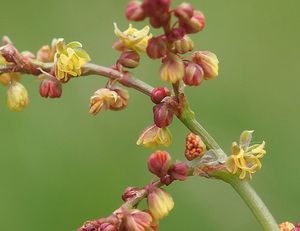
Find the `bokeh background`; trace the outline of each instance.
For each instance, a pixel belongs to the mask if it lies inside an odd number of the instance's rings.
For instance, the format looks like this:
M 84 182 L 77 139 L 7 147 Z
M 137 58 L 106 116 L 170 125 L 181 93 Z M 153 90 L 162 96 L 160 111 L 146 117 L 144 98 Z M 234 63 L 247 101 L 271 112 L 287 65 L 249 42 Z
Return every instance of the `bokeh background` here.
M 39 81 L 29 76 L 24 76 L 23 82 L 30 92 L 30 105 L 23 113 L 11 113 L 5 105 L 6 88 L 0 87 L 0 218 L 1 230 L 15 231 L 19 230 L 68 231 L 75 230 L 86 220 L 108 215 L 122 203 L 120 196 L 126 186 L 141 186 L 150 181 L 151 177 L 146 168 L 146 160 L 151 151 L 135 145 L 138 135 L 143 128 L 152 122 L 152 103 L 143 95 L 131 90 L 130 106 L 123 112 L 104 112 L 93 118 L 87 113 L 89 98 L 93 92 L 105 84 L 105 79 L 89 77 L 75 80 L 64 86 L 63 97 L 58 100 L 42 99 L 38 93 Z M 202 0 L 189 0 L 207 16 L 207 27 L 203 32 L 193 37 L 198 50 L 210 50 L 218 54 L 220 61 L 220 75 L 217 79 L 204 83 L 200 88 L 188 88 L 187 93 L 197 117 L 227 152 L 233 140 L 237 140 L 243 129 L 256 129 L 254 141 L 266 140 L 268 153 L 263 162 L 263 170 L 256 174 L 252 183 L 279 222 L 287 220 L 295 222 L 300 219 L 299 150 L 300 111 L 299 28 L 299 13 L 300 1 L 254 0 L 249 1 L 233 0 L 220 1 Z M 80 40 L 96 64 L 111 65 L 119 55 L 110 49 L 114 38 L 112 22 L 117 22 L 122 29 L 129 25 L 124 16 L 126 0 L 91 0 L 87 1 L 57 0 L 46 1 L 38 0 L 11 0 L 1 2 L 0 35 L 9 35 L 19 49 L 35 51 L 55 37 L 64 37 L 67 41 Z M 177 183 L 168 188 L 177 204 L 168 218 L 161 222 L 161 230 L 236 230 L 252 231 L 261 229 L 251 213 L 231 187 L 219 181 L 192 178 L 183 183 Z M 135 72 L 138 77 L 156 86 L 161 85 L 158 75 L 159 61 L 151 62 L 144 56 L 142 64 Z M 184 137 L 189 131 L 176 120 L 171 127 L 174 137 L 174 143 L 169 149 L 174 159 L 183 159 Z M 139 23 L 135 26 L 142 26 L 146 23 Z

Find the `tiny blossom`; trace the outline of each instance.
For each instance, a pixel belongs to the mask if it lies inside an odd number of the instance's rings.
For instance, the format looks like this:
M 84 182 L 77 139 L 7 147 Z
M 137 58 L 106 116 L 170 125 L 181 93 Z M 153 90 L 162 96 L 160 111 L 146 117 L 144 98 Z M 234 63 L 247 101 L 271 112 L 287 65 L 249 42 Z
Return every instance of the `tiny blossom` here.
M 186 145 L 185 154 L 186 158 L 190 161 L 198 157 L 202 157 L 206 150 L 206 146 L 200 137 L 193 133 L 190 133 L 186 138 Z
M 162 177 L 166 175 L 171 165 L 171 157 L 169 153 L 165 151 L 157 151 L 153 153 L 152 153 L 148 159 L 147 163 L 149 171 L 159 177 Z
M 120 40 L 126 48 L 139 52 L 145 52 L 148 44 L 149 39 L 153 36 L 151 34 L 149 35 L 150 28 L 149 26 L 145 26 L 142 30 L 138 30 L 131 25 L 133 24 L 129 24 L 129 28 L 123 32 L 119 29 L 116 23 L 114 23 L 115 33 L 116 35 Z
M 233 142 L 231 150 L 231 156 L 229 156 L 226 162 L 227 169 L 230 173 L 235 174 L 239 173 L 239 179 L 245 179 L 248 174 L 251 180 L 253 174 L 262 167 L 260 160 L 266 153 L 265 148 L 265 144 L 264 140 L 261 144 L 257 144 L 249 146 L 253 135 L 248 135 L 253 133 L 253 131 L 246 131 L 242 133 L 239 145 L 237 142 Z M 245 137 L 248 136 L 248 139 L 246 140 L 242 137 Z
M 140 61 L 140 56 L 137 52 L 133 51 L 129 50 L 131 51 L 126 51 L 122 52 L 120 58 L 118 59 L 118 63 L 125 67 L 130 68 L 135 68 L 139 65 Z
M 179 56 L 170 53 L 163 61 L 160 72 L 161 79 L 168 82 L 175 83 L 183 79 L 184 75 L 184 64 L 182 60 Z
M 170 194 L 168 193 L 164 190 L 160 188 L 155 188 L 154 190 L 150 192 L 147 198 L 148 208 L 153 218 L 158 221 L 162 219 L 168 215 L 173 208 L 174 206 L 174 202 Z
M 204 74 L 204 79 L 207 80 L 212 79 L 217 76 L 218 76 L 219 65 L 219 61 L 217 57 L 214 53 L 207 51 L 198 51 L 193 53 L 192 58 L 193 61 L 198 64 L 203 68 Z
M 143 145 L 146 147 L 156 148 L 157 147 L 160 145 L 162 145 L 166 147 L 170 146 L 172 140 L 172 136 L 170 130 L 167 128 L 160 128 L 155 125 L 154 125 L 147 127 L 142 133 L 137 141 L 137 145 Z
M 113 105 L 117 102 L 118 98 L 118 94 L 114 91 L 111 90 L 107 88 L 102 88 L 98 90 L 94 93 L 94 94 L 90 99 L 90 108 L 89 112 L 94 115 L 103 110 L 105 110 L 109 109 L 111 105 Z
M 184 54 L 193 50 L 194 46 L 194 42 L 192 40 L 189 36 L 184 36 L 182 39 L 178 40 L 174 43 L 174 51 L 175 53 Z
M 0 83 L 4 85 L 5 86 L 9 85 L 12 81 L 19 81 L 21 77 L 20 73 L 14 72 L 10 73 L 6 73 L 0 74 Z M 0 55 L 0 65 L 3 65 L 8 64 L 8 63 L 2 55 Z
M 55 71 L 57 80 L 67 81 L 70 76 L 76 77 L 81 75 L 81 67 L 89 61 L 90 61 L 90 58 L 86 51 L 83 50 L 82 47 L 81 43 L 75 41 L 70 43 L 66 45 L 65 44 L 63 39 L 59 39 L 56 44 L 56 47 L 57 51 L 55 55 L 55 60 L 56 66 Z
M 29 101 L 28 93 L 26 89 L 21 83 L 17 82 L 12 82 L 9 87 L 7 91 L 7 102 L 8 108 L 12 111 L 18 112 L 21 111 L 28 105 Z
M 126 211 L 125 210 L 124 215 L 123 220 L 120 227 L 120 231 L 144 231 L 149 230 L 147 229 L 151 227 L 152 220 L 152 216 L 147 212 L 141 211 L 137 209 L 132 209 L 134 210 Z
M 293 231 L 293 230 L 295 227 L 292 223 L 288 222 L 284 222 L 280 224 L 279 223 L 279 227 L 280 231 Z

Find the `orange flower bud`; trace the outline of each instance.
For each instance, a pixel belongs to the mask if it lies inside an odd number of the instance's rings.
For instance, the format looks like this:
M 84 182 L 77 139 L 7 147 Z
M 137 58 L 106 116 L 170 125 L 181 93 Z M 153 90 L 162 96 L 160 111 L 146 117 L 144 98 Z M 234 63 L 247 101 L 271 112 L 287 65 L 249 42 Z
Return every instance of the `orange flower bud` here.
M 103 110 L 105 110 L 109 109 L 111 105 L 116 104 L 116 103 L 118 99 L 118 95 L 116 92 L 106 88 L 102 88 L 98 90 L 94 93 L 94 94 L 90 99 L 90 108 L 89 112 L 94 115 Z
M 206 146 L 199 136 L 195 135 L 194 133 L 190 133 L 186 138 L 186 147 L 185 154 L 186 158 L 190 161 L 198 157 L 203 156 L 206 150 Z
M 284 223 L 279 224 L 279 227 L 280 231 L 293 231 L 293 230 L 295 227 L 292 223 L 288 222 L 284 222 Z
M 117 111 L 125 109 L 128 106 L 129 94 L 127 90 L 123 88 L 117 87 L 113 87 L 115 88 L 110 89 L 117 93 L 117 97 L 116 101 L 111 104 L 110 105 L 109 109 L 112 110 Z
M 0 75 L 0 83 L 4 85 L 5 86 L 9 85 L 12 81 L 14 81 L 18 82 L 21 78 L 21 77 L 20 73 L 14 72 L 12 73 L 5 73 Z

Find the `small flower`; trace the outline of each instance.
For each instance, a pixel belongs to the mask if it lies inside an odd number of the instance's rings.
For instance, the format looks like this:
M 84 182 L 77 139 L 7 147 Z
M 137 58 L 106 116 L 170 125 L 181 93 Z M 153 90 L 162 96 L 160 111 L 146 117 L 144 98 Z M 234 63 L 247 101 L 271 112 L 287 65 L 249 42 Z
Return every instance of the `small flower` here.
M 149 36 L 150 27 L 148 26 L 145 27 L 141 30 L 136 30 L 138 29 L 132 27 L 132 24 L 130 24 L 128 29 L 127 30 L 123 32 L 118 28 L 116 23 L 114 23 L 115 31 L 116 36 L 122 41 L 123 45 L 129 49 L 138 52 L 145 52 L 148 44 L 148 40 L 152 37 L 151 33 Z
M 279 223 L 279 227 L 280 231 L 293 231 L 293 230 L 295 227 L 292 223 L 288 222 L 284 222 L 280 224 Z
M 147 231 L 151 226 L 152 221 L 152 217 L 149 213 L 141 211 L 137 209 L 132 209 L 134 210 L 126 211 L 125 210 L 124 215 L 122 223 L 120 229 L 120 231 Z
M 51 47 L 48 45 L 46 45 L 40 48 L 37 53 L 37 60 L 44 62 L 53 62 L 54 60 L 55 55 L 56 51 L 56 47 L 57 39 L 53 39 L 52 42 Z
M 174 54 L 170 53 L 163 61 L 160 72 L 161 79 L 168 82 L 175 83 L 181 80 L 184 76 L 184 64 L 181 58 L 178 56 Z
M 192 5 L 188 3 L 185 2 L 181 4 L 174 9 L 174 15 L 180 19 L 185 21 L 190 19 L 194 14 L 194 10 Z
M 198 64 L 203 68 L 204 72 L 204 79 L 207 80 L 212 79 L 217 76 L 218 76 L 219 62 L 219 61 L 217 57 L 214 53 L 207 51 L 198 51 L 193 53 L 192 58 L 193 61 Z
M 193 133 L 190 133 L 186 138 L 186 145 L 185 154 L 186 158 L 190 161 L 195 159 L 195 158 L 203 156 L 206 150 L 206 146 L 200 137 Z
M 110 104 L 110 105 L 109 109 L 115 111 L 119 111 L 124 109 L 128 106 L 129 94 L 127 90 L 123 88 L 119 87 L 114 87 L 110 89 L 117 93 L 117 98 L 115 102 Z
M 55 64 L 56 62 L 55 71 L 56 77 L 58 80 L 67 81 L 70 76 L 76 77 L 81 75 L 81 67 L 89 61 L 90 61 L 90 58 L 86 51 L 83 50 L 82 47 L 81 43 L 75 41 L 70 43 L 66 45 L 65 44 L 63 39 L 58 39 L 56 45 L 57 53 L 56 51 L 55 58 Z
M 171 1 L 172 0 L 144 0 L 142 6 L 147 16 L 152 17 L 159 17 L 164 14 L 169 12 Z
M 40 85 L 40 89 L 39 91 L 41 96 L 45 98 L 49 98 L 47 97 L 53 98 L 57 98 L 61 97 L 62 91 L 62 87 L 60 82 L 56 79 L 50 79 L 46 78 L 44 79 L 43 79 Z
M 185 74 L 183 80 L 186 85 L 191 86 L 199 86 L 202 82 L 204 74 L 204 72 L 201 66 L 195 63 L 191 62 L 190 62 L 186 65 L 185 70 Z
M 122 200 L 125 201 L 125 202 L 134 198 L 138 195 L 143 191 L 145 190 L 143 189 L 142 189 L 134 187 L 127 187 L 124 192 L 122 196 Z
M 28 105 L 29 101 L 28 93 L 26 89 L 21 83 L 17 82 L 12 82 L 9 87 L 7 91 L 7 102 L 8 108 L 12 111 L 18 112 L 21 111 Z
M 168 215 L 173 208 L 174 206 L 174 202 L 170 194 L 169 194 L 164 190 L 159 188 L 155 188 L 154 190 L 150 192 L 147 198 L 148 208 L 154 220 L 158 221 L 162 219 Z
M 158 88 L 154 88 L 151 93 L 151 99 L 153 103 L 158 104 L 162 101 L 165 97 L 170 96 L 170 92 L 168 88 L 164 87 L 156 87 Z
M 183 38 L 185 35 L 186 34 L 184 29 L 182 28 L 174 28 L 174 30 L 173 28 L 169 34 L 168 32 L 167 39 L 170 43 L 172 43 Z
M 147 163 L 149 171 L 159 177 L 162 177 L 166 175 L 171 165 L 171 157 L 169 153 L 165 151 L 157 151 L 153 153 L 152 153 L 148 159 Z
M 123 51 L 121 55 L 119 59 L 118 58 L 118 63 L 125 67 L 130 68 L 135 68 L 139 65 L 140 61 L 140 55 L 135 51 Z
M 109 109 L 111 106 L 112 105 L 116 104 L 116 103 L 118 99 L 118 94 L 114 91 L 111 90 L 107 88 L 102 88 L 98 90 L 94 93 L 94 94 L 90 99 L 90 108 L 89 112 L 93 115 L 96 115 L 98 112 Z
M 140 1 L 132 0 L 128 3 L 126 10 L 126 16 L 128 20 L 135 21 L 140 21 L 144 20 L 146 16 L 144 11 L 142 7 L 142 3 Z
M 172 178 L 173 179 L 181 181 L 183 181 L 187 179 L 189 171 L 189 169 L 186 163 L 180 162 L 179 162 L 175 164 L 169 169 L 168 173 Z
M 189 36 L 184 36 L 182 39 L 178 40 L 174 43 L 174 51 L 175 53 L 184 54 L 193 50 L 194 46 L 194 42 L 192 40 Z
M 261 144 L 256 144 L 249 147 L 252 137 L 253 131 L 244 131 L 241 135 L 240 139 L 240 143 L 233 142 L 231 150 L 232 150 L 232 155 L 228 157 L 226 163 L 227 169 L 230 173 L 235 174 L 239 173 L 239 179 L 245 179 L 248 174 L 251 180 L 253 174 L 262 167 L 260 160 L 266 153 L 265 148 L 265 144 L 264 140 Z
M 146 47 L 147 55 L 152 59 L 158 59 L 164 57 L 166 54 L 168 49 L 167 46 L 166 40 L 164 37 L 158 36 L 160 37 L 153 37 L 149 40 L 147 48 Z
M 190 34 L 197 33 L 204 29 L 206 23 L 205 21 L 205 17 L 203 13 L 199 11 L 194 11 L 192 17 L 188 19 L 186 18 L 179 18 L 179 25 L 184 29 L 187 34 Z
M 161 127 L 159 128 L 164 128 L 168 126 L 172 123 L 174 112 L 170 105 L 164 102 L 161 102 L 153 107 L 154 123 L 155 121 L 156 126 Z
M 137 145 L 143 145 L 146 147 L 150 147 L 155 148 L 159 146 L 159 145 L 163 145 L 166 147 L 170 146 L 172 139 L 171 133 L 169 129 L 167 128 L 160 128 L 155 125 L 154 125 L 147 127 L 142 133 L 137 141 Z

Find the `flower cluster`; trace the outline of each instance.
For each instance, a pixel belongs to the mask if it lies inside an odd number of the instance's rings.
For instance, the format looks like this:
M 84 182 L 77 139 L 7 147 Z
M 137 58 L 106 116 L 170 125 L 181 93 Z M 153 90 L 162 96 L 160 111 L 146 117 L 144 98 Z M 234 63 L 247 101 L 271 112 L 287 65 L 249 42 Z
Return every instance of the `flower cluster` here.
M 206 150 L 206 146 L 200 137 L 193 133 L 190 133 L 186 138 L 186 142 L 185 157 L 190 161 L 196 159 L 194 158 L 202 157 L 204 154 Z
M 231 150 L 231 156 L 229 156 L 226 162 L 227 169 L 230 173 L 235 174 L 239 174 L 239 179 L 245 179 L 248 174 L 251 180 L 253 174 L 262 167 L 260 160 L 266 153 L 265 148 L 265 141 L 260 144 L 250 145 L 252 139 L 252 135 L 253 131 L 245 131 L 241 134 L 239 143 L 233 142 Z
M 130 1 L 127 6 L 126 15 L 129 20 L 134 21 L 143 21 L 147 16 L 152 27 L 164 29 L 164 34 L 147 38 L 149 41 L 146 49 L 148 56 L 152 59 L 162 59 L 162 64 L 160 74 L 162 80 L 175 84 L 179 81 L 183 80 L 186 85 L 191 86 L 199 86 L 203 79 L 208 80 L 218 76 L 218 60 L 215 54 L 207 51 L 198 51 L 193 53 L 190 59 L 181 56 L 182 54 L 186 54 L 194 49 L 194 43 L 188 35 L 191 34 L 197 33 L 203 30 L 205 26 L 205 18 L 202 12 L 195 10 L 191 4 L 183 3 L 171 10 L 171 0 L 144 0 L 143 2 L 137 1 Z M 172 17 L 173 15 L 175 18 L 175 23 L 171 27 Z
M 284 222 L 280 224 L 279 223 L 279 227 L 280 231 L 300 231 L 300 222 L 294 225 L 293 223 L 286 221 L 288 222 Z

